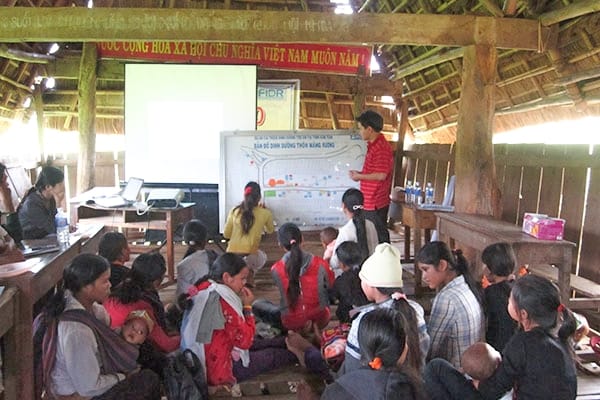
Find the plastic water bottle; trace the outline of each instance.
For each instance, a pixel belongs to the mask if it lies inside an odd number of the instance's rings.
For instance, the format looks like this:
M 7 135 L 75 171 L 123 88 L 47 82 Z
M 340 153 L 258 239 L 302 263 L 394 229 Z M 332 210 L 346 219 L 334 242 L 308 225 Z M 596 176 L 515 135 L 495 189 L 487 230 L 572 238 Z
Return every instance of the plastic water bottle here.
M 62 209 L 58 209 L 55 218 L 56 231 L 58 243 L 62 246 L 69 245 L 69 227 L 67 215 Z
M 428 182 L 425 189 L 425 204 L 433 204 L 434 202 L 434 189 L 431 183 L 432 182 Z
M 405 202 L 408 204 L 412 203 L 412 198 L 413 192 L 412 181 L 408 179 L 407 184 L 405 190 Z
M 418 205 L 421 205 L 422 203 L 422 193 L 421 188 L 419 182 L 415 182 L 415 185 L 413 190 L 414 194 L 414 203 Z

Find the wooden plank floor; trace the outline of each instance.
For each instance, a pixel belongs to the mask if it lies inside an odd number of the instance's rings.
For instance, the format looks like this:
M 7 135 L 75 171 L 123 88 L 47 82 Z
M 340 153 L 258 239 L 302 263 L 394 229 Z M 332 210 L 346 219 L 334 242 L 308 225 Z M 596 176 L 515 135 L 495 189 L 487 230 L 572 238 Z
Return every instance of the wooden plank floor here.
M 279 370 L 264 374 L 240 384 L 244 397 L 256 399 L 282 400 L 295 399 L 294 388 L 297 383 L 303 380 L 318 388 L 322 386 L 318 380 L 309 374 L 300 365 L 296 365 Z M 270 274 L 270 266 L 281 257 L 284 252 L 277 244 L 275 233 L 265 238 L 261 247 L 268 255 L 267 264 L 255 276 L 254 291 L 256 298 L 264 298 L 278 304 L 279 300 L 279 294 L 272 281 Z M 578 377 L 578 400 L 600 399 L 600 376 L 593 376 L 580 373 Z M 320 242 L 318 232 L 305 232 L 303 245 L 304 249 L 314 254 L 322 255 L 323 249 Z M 409 295 L 414 293 L 414 281 L 412 277 L 412 265 L 405 265 L 404 274 L 405 290 Z M 163 302 L 174 302 L 175 283 L 161 289 L 160 295 Z M 404 244 L 402 233 L 398 234 L 391 232 L 392 243 L 398 246 L 402 253 Z M 183 245 L 176 245 L 175 261 L 180 261 L 186 249 Z M 430 310 L 431 295 L 417 300 L 423 305 L 426 311 Z M 218 393 L 210 398 L 226 399 L 230 398 L 227 393 Z M 217 251 L 222 251 L 214 245 L 209 245 Z M 403 229 L 397 229 L 399 233 Z

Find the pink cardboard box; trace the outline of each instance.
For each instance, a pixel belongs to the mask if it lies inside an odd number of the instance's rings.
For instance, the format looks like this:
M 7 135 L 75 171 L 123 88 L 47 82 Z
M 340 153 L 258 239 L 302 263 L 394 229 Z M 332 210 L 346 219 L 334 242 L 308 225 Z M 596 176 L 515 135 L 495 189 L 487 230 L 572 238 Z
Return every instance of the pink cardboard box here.
M 544 214 L 524 213 L 523 226 L 522 230 L 526 233 L 543 240 L 563 240 L 565 219 L 562 219 L 549 217 Z

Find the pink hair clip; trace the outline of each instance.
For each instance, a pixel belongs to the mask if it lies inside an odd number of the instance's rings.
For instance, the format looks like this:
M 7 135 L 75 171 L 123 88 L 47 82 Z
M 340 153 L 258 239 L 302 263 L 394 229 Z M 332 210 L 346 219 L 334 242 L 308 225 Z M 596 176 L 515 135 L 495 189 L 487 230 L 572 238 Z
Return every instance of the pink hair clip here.
M 391 297 L 392 299 L 397 301 L 401 299 L 405 299 L 406 300 L 407 298 L 405 294 L 400 292 L 395 292 L 391 294 Z
M 252 187 L 249 186 L 245 188 L 244 191 L 244 195 L 250 195 L 252 192 Z

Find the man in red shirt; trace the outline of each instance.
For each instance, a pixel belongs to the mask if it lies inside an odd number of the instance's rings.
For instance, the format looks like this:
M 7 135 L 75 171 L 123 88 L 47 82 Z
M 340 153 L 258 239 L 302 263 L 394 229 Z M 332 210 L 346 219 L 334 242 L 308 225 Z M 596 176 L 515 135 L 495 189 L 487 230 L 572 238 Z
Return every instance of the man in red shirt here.
M 360 182 L 360 189 L 364 197 L 365 216 L 375 223 L 380 243 L 390 241 L 387 225 L 387 219 L 390 201 L 390 195 L 393 165 L 393 156 L 391 148 L 381 131 L 383 127 L 383 119 L 381 115 L 368 109 L 356 118 L 362 138 L 367 142 L 367 151 L 362 171 L 350 170 L 348 175 L 352 180 Z

